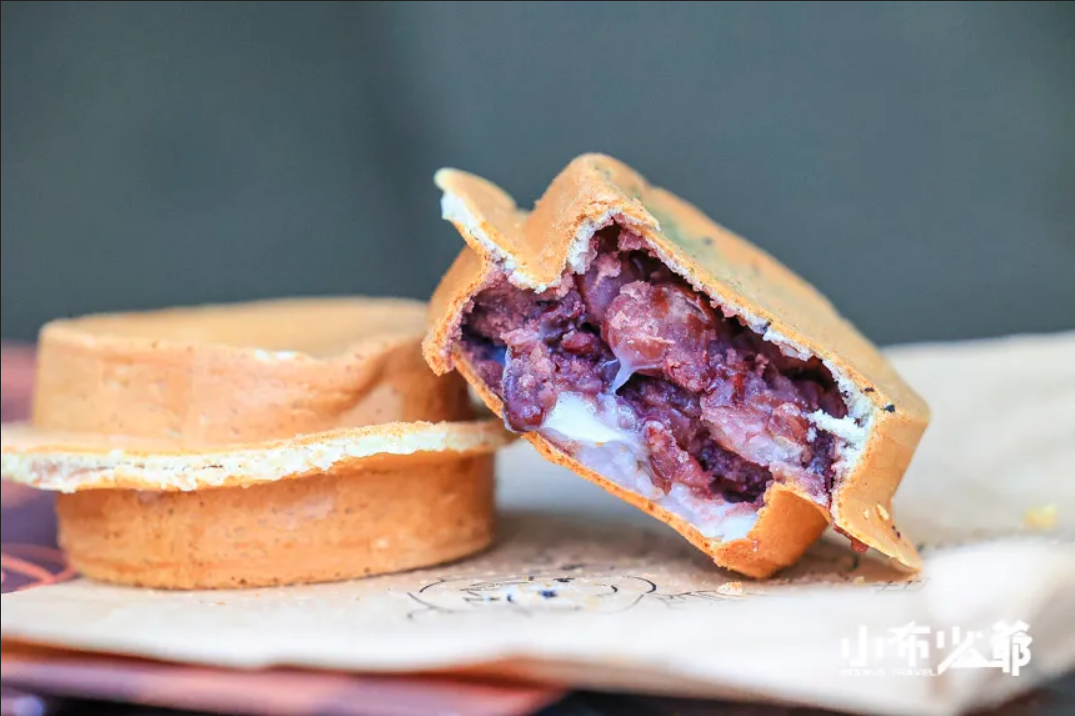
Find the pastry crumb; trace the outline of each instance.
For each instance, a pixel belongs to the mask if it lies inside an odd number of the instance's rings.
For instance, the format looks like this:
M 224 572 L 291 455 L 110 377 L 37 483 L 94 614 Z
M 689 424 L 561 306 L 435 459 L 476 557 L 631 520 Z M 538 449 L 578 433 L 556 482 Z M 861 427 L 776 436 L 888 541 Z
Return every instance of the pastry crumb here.
M 1055 504 L 1050 504 L 1039 507 L 1028 509 L 1024 514 L 1024 522 L 1027 527 L 1038 530 L 1051 530 L 1056 526 L 1058 514 L 1057 508 Z
M 875 507 L 878 514 L 883 520 L 887 521 L 890 519 L 890 515 L 886 508 L 882 504 L 878 503 Z
M 739 596 L 743 594 L 742 582 L 734 581 L 722 584 L 717 587 L 717 592 L 724 595 L 733 596 Z

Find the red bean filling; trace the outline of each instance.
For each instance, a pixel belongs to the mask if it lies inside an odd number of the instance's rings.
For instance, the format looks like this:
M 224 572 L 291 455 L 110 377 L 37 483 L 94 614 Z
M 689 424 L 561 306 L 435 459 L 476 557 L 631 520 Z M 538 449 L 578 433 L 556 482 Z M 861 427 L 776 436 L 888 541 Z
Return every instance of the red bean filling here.
M 825 503 L 832 485 L 833 435 L 813 427 L 806 416 L 820 409 L 840 419 L 847 411 L 830 375 L 818 361 L 789 358 L 734 318 L 717 313 L 709 302 L 650 254 L 636 234 L 610 226 L 595 237 L 596 256 L 584 275 L 565 275 L 560 286 L 540 294 L 514 287 L 503 278 L 477 295 L 463 325 L 463 346 L 480 377 L 504 401 L 506 425 L 518 432 L 539 430 L 563 391 L 592 396 L 612 394 L 633 412 L 649 454 L 654 483 L 666 492 L 677 482 L 701 496 L 721 495 L 730 502 L 756 501 L 774 478 L 796 480 Z

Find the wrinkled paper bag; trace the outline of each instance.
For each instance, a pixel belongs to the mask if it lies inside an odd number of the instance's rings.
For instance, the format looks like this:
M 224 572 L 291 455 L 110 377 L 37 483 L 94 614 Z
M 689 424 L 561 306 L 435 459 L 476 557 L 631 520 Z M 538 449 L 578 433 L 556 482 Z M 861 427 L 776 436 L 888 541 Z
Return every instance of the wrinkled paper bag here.
M 238 668 L 292 666 L 377 672 L 446 671 L 510 677 L 583 687 L 797 703 L 878 714 L 957 714 L 1009 698 L 1075 666 L 1075 333 L 901 348 L 888 351 L 902 373 L 929 400 L 935 417 L 895 502 L 900 526 L 923 547 L 925 571 L 909 578 L 868 555 L 857 556 L 841 538 L 825 539 L 778 579 L 755 582 L 719 570 L 668 529 L 566 471 L 543 462 L 525 443 L 515 444 L 499 457 L 501 519 L 498 546 L 483 556 L 441 568 L 328 585 L 221 592 L 169 592 L 116 587 L 79 579 L 2 595 L 2 637 L 9 646 L 21 640 L 50 646 Z

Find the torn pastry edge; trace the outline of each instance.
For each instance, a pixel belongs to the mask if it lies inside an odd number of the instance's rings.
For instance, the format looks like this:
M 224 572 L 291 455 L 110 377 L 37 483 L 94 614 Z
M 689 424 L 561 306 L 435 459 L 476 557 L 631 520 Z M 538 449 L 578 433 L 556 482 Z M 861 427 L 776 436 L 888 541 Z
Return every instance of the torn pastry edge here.
M 706 297 L 715 309 L 729 312 L 765 341 L 774 345 L 786 356 L 802 360 L 817 357 L 833 378 L 848 410 L 846 418 L 836 418 L 819 409 L 808 416 L 815 427 L 831 433 L 837 438 L 838 458 L 834 465 L 832 494 L 837 491 L 842 473 L 853 471 L 868 443 L 873 422 L 872 403 L 851 379 L 830 362 L 810 352 L 776 331 L 765 321 L 743 307 L 722 299 L 717 299 L 646 235 L 651 230 L 660 231 L 659 222 L 654 218 L 652 226 L 640 225 L 619 212 L 609 210 L 596 219 L 586 218 L 569 245 L 566 270 L 575 275 L 585 272 L 594 257 L 593 239 L 598 231 L 613 225 L 635 231 L 659 260 L 700 294 Z M 518 268 L 513 258 L 487 236 L 462 199 L 445 190 L 441 199 L 442 218 L 450 222 L 480 245 L 511 284 L 521 289 L 539 293 L 558 286 L 562 278 L 546 283 L 538 282 Z M 460 323 L 465 317 L 468 306 L 460 314 Z M 803 490 L 803 496 L 811 500 Z
M 833 362 L 800 347 L 740 303 L 722 296 L 718 299 L 654 241 L 648 234 L 661 231 L 658 220 L 640 203 L 603 210 L 598 216 L 578 214 L 572 224 L 577 227 L 567 249 L 564 269 L 553 279 L 543 283 L 527 273 L 509 252 L 489 236 L 481 221 L 469 209 L 476 199 L 465 199 L 451 191 L 453 174 L 477 180 L 483 188 L 496 193 L 495 199 L 509 204 L 517 222 L 523 224 L 533 213 L 519 209 L 511 196 L 487 180 L 452 169 L 440 169 L 434 179 L 442 191 L 442 217 L 454 225 L 483 265 L 481 279 L 470 283 L 463 301 L 460 294 L 450 298 L 450 315 L 435 317 L 435 304 L 430 305 L 433 329 L 423 342 L 423 352 L 429 365 L 438 373 L 448 373 L 453 367 L 452 347 L 461 333 L 461 326 L 475 295 L 488 285 L 498 271 L 515 287 L 535 291 L 543 291 L 560 284 L 565 269 L 575 273 L 588 262 L 593 234 L 613 221 L 636 232 L 666 266 L 719 308 L 723 307 L 790 357 L 816 357 L 828 369 L 848 408 L 848 417 L 840 419 L 818 412 L 811 415 L 814 424 L 835 434 L 839 453 L 827 508 L 794 486 L 788 485 L 799 498 L 818 508 L 828 522 L 842 529 L 849 536 L 888 557 L 894 567 L 913 572 L 921 569 L 921 557 L 889 518 L 882 519 L 881 531 L 889 535 L 882 539 L 876 529 L 866 527 L 875 510 L 890 511 L 893 488 L 885 491 L 884 503 L 861 499 L 875 491 L 867 485 L 857 484 L 853 495 L 851 481 L 865 457 L 884 442 L 896 443 L 899 450 L 913 450 L 928 422 L 928 407 L 923 403 L 925 421 L 879 420 L 878 405 L 866 395 L 851 375 Z M 513 242 L 497 228 L 491 227 L 507 246 Z M 868 475 L 860 474 L 856 483 L 869 483 Z M 630 213 L 640 214 L 642 220 L 631 220 Z M 466 376 L 476 388 L 475 376 Z M 669 514 L 666 523 L 679 518 Z M 881 428 L 891 422 L 891 428 Z

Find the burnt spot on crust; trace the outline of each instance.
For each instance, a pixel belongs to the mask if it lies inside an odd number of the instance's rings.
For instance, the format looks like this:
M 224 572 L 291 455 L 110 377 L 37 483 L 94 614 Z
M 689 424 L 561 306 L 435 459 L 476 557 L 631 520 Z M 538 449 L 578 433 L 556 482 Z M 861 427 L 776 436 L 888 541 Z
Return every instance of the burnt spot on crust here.
M 701 240 L 705 246 L 710 247 L 714 245 L 714 241 L 712 237 L 708 236 L 703 236 Z
M 883 409 L 886 412 L 890 413 L 894 413 L 896 412 L 896 408 L 894 404 L 890 403 L 886 405 L 885 405 Z
M 867 387 L 862 390 L 866 393 L 872 393 L 876 392 L 875 388 L 871 387 Z

